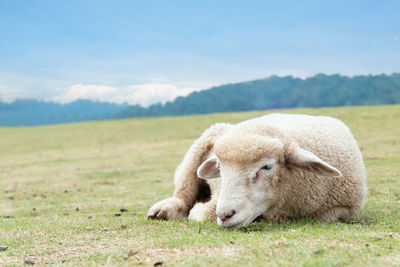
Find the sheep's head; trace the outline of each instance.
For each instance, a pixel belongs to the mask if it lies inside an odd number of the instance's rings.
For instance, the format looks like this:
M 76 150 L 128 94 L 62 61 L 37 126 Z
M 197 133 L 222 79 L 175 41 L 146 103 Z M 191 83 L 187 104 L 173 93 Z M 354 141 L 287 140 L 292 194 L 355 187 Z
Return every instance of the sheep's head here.
M 332 176 L 342 175 L 339 171 L 310 152 L 301 148 L 294 144 L 286 144 L 278 138 L 274 138 L 257 135 L 225 135 L 218 139 L 213 148 L 214 155 L 205 161 L 197 170 L 198 176 L 205 179 L 221 178 L 221 187 L 216 210 L 218 225 L 229 228 L 235 228 L 248 225 L 256 218 L 275 206 L 279 200 L 279 184 L 281 177 L 286 176 L 290 173 L 289 168 L 295 167 L 321 175 Z

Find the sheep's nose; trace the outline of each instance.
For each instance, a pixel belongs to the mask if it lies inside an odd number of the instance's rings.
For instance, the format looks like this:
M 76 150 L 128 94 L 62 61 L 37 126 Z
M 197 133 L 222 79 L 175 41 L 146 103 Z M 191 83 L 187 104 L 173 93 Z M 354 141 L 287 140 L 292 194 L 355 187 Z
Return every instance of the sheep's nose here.
M 220 219 L 223 222 L 234 216 L 234 214 L 237 212 L 234 210 L 229 210 L 231 211 L 223 212 L 218 212 L 217 215 Z

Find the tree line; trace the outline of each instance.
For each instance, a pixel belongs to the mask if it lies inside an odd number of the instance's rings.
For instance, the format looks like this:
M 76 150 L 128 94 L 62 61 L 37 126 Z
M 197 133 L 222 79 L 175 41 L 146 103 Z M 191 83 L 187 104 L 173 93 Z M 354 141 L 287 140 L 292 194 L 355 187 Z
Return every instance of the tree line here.
M 395 73 L 391 75 L 374 75 L 349 77 L 345 76 L 319 74 L 306 79 L 302 79 L 289 76 L 283 77 L 273 76 L 263 79 L 214 87 L 207 90 L 192 93 L 185 97 L 180 97 L 163 105 L 158 104 L 145 108 L 138 106 L 130 106 L 117 116 L 122 117 L 155 116 L 201 114 L 219 112 L 258 110 L 309 107 L 329 107 L 363 105 L 400 104 L 400 73 Z
M 400 104 L 400 72 L 389 75 L 363 75 L 351 77 L 336 75 L 319 74 L 306 79 L 302 79 L 289 76 L 282 77 L 274 76 L 263 79 L 224 85 L 193 93 L 185 97 L 178 97 L 173 101 L 162 104 L 155 104 L 145 108 L 138 105 L 121 105 L 95 102 L 87 100 L 80 100 L 64 105 L 34 100 L 19 100 L 12 103 L 0 103 L 0 126 L 28 126 L 98 120 L 140 117 L 165 116 L 171 116 L 225 112 L 274 109 L 308 107 L 329 107 L 363 105 Z

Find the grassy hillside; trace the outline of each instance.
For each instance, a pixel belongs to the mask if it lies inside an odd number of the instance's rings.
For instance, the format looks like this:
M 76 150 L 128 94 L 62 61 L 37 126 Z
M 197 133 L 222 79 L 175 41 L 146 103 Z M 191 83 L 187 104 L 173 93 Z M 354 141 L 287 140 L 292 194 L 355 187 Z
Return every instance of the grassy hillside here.
M 22 265 L 25 258 L 30 258 L 40 265 L 49 264 L 64 264 L 73 266 L 154 264 L 161 261 L 165 265 L 203 265 L 214 264 L 225 266 L 249 264 L 260 265 L 382 265 L 400 265 L 400 106 L 364 107 L 289 110 L 284 112 L 330 115 L 342 119 L 352 130 L 363 152 L 367 168 L 369 192 L 367 203 L 361 214 L 346 223 L 334 223 L 322 224 L 310 221 L 280 224 L 261 222 L 252 224 L 247 230 L 239 231 L 224 230 L 213 223 L 204 224 L 168 221 L 147 221 L 146 216 L 147 209 L 156 201 L 172 195 L 173 189 L 172 177 L 175 168 L 194 139 L 211 124 L 218 121 L 236 122 L 264 114 L 269 112 L 237 113 L 171 118 L 134 119 L 118 121 L 98 122 L 30 128 L 0 129 L 0 246 L 8 244 L 8 249 L 0 253 L 0 265 Z M 130 249 L 138 254 L 132 255 L 128 256 Z

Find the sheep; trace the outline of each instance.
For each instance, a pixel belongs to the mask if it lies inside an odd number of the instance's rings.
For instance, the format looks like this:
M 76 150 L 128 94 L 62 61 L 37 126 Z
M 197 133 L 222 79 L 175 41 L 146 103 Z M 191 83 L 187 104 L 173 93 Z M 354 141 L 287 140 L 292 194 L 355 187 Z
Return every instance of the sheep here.
M 205 131 L 191 146 L 176 170 L 174 179 L 175 185 L 174 196 L 153 204 L 148 213 L 149 219 L 205 221 L 204 220 L 216 221 L 220 226 L 233 229 L 248 225 L 259 216 L 267 220 L 278 222 L 303 218 L 309 218 L 322 222 L 330 222 L 346 219 L 356 214 L 363 208 L 367 191 L 366 184 L 366 173 L 361 153 L 355 139 L 347 126 L 338 119 L 324 116 L 313 116 L 298 114 L 283 114 L 275 113 L 241 122 L 235 125 L 224 123 L 215 124 Z

